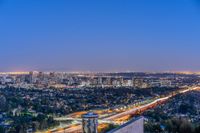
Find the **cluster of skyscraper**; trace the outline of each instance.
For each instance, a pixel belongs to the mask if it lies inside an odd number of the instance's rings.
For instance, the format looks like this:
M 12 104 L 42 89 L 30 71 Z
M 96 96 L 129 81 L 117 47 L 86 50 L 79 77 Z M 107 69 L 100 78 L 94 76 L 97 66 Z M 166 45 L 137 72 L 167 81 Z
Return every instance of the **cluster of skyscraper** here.
M 184 79 L 187 78 L 191 78 L 186 75 L 172 74 L 149 74 L 143 73 L 139 75 L 132 73 L 133 74 L 127 73 L 120 74 L 112 73 L 76 73 L 54 72 L 29 72 L 27 73 L 8 73 L 0 74 L 0 85 L 8 85 L 16 87 L 29 88 L 45 88 L 43 87 L 50 88 L 66 88 L 87 87 L 131 87 L 138 88 L 159 87 L 174 87 L 179 86 L 190 85 L 193 81 L 186 83 Z

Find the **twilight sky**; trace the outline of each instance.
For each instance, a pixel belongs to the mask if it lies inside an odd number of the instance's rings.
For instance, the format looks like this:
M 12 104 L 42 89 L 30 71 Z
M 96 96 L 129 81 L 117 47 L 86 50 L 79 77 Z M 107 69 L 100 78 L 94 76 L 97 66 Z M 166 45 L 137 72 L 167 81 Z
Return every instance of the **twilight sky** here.
M 0 0 L 0 71 L 26 71 L 31 70 L 54 71 L 146 71 L 200 71 L 200 0 Z

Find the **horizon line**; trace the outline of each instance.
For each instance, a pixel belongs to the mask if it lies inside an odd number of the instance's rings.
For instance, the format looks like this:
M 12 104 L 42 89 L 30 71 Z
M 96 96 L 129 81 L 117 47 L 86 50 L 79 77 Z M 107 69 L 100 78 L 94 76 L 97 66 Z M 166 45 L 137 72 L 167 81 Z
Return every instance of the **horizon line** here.
M 156 71 L 158 72 L 154 71 L 38 71 L 35 70 L 31 71 L 10 71 L 0 72 L 1 75 L 6 74 L 29 74 L 31 72 L 41 72 L 48 73 L 52 72 L 61 73 L 73 73 L 71 74 L 75 73 L 73 74 L 78 73 L 76 74 L 80 73 L 84 74 L 85 72 L 85 74 L 90 73 L 175 73 L 182 74 L 180 73 L 185 74 L 200 74 L 200 71 Z

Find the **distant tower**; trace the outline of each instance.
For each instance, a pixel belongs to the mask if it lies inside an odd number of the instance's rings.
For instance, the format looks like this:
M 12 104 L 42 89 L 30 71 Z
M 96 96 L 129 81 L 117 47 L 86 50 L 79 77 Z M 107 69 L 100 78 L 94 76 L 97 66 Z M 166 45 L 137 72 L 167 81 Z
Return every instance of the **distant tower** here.
M 102 77 L 98 77 L 98 85 L 102 85 L 103 84 Z
M 82 119 L 83 133 L 97 133 L 98 131 L 97 132 L 98 122 L 98 115 L 94 113 L 90 112 L 89 113 L 82 115 Z

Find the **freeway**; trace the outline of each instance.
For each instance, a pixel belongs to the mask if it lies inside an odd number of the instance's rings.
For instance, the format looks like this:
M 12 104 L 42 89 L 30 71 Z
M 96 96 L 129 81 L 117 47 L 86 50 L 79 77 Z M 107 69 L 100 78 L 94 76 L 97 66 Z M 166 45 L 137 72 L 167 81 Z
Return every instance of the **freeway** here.
M 110 117 L 103 119 L 106 120 L 113 120 L 124 116 L 132 114 L 139 110 L 146 109 L 151 106 L 158 104 L 160 102 L 166 101 L 167 100 L 173 96 L 174 95 L 171 95 L 161 98 L 155 100 L 150 103 L 149 103 L 145 105 L 140 106 L 124 112 L 120 113 Z M 186 93 L 186 92 L 194 90 L 199 89 L 198 87 L 193 87 L 195 88 L 189 88 L 185 90 L 179 91 L 180 92 L 176 94 L 185 93 Z
M 170 96 L 166 96 L 168 97 L 160 98 L 152 102 L 145 105 L 140 106 L 127 111 L 120 113 L 110 117 L 104 119 L 107 120 L 112 120 L 117 119 L 121 117 L 125 117 L 124 116 L 133 114 L 139 110 L 145 109 L 149 107 L 158 103 L 159 102 L 165 101 L 166 100 L 170 98 Z
M 133 108 L 123 112 L 110 116 L 106 118 L 101 119 L 101 121 L 114 121 L 116 119 L 121 118 L 128 115 L 135 114 L 137 111 L 142 110 L 146 110 L 152 107 L 156 106 L 172 97 L 175 95 L 182 93 L 186 93 L 186 92 L 198 89 L 200 89 L 200 87 L 193 87 L 191 88 L 190 88 L 183 90 L 180 91 L 175 94 L 171 94 L 165 97 L 160 98 L 156 99 L 153 101 L 144 105 L 143 105 L 136 107 Z M 74 126 L 60 130 L 56 131 L 52 131 L 52 133 L 81 133 L 82 127 L 81 125 L 77 125 L 75 126 Z

